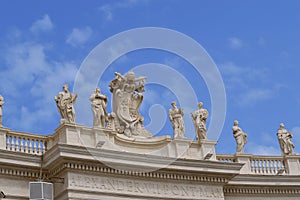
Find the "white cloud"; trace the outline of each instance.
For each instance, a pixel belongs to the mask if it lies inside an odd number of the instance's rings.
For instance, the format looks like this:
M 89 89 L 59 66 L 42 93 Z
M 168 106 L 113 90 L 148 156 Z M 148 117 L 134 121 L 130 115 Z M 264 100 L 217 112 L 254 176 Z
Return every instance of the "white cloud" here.
M 232 37 L 228 39 L 230 47 L 233 49 L 240 49 L 243 45 L 243 41 L 240 39 L 236 37 Z
M 261 67 L 260 68 L 256 67 L 242 67 L 235 64 L 231 62 L 227 63 L 218 65 L 221 72 L 223 76 L 225 85 L 228 93 L 229 91 L 228 97 L 232 97 L 234 101 L 236 101 L 237 105 L 241 106 L 248 105 L 254 105 L 254 103 L 270 99 L 275 96 L 278 92 L 283 86 L 273 82 L 268 75 L 269 71 L 267 68 Z M 272 87 L 269 86 L 272 85 Z M 229 94 L 235 94 L 233 95 Z
M 88 26 L 84 28 L 74 28 L 67 38 L 66 43 L 67 43 L 75 47 L 78 46 L 80 46 L 86 43 L 91 37 L 93 33 L 92 29 Z
M 226 63 L 220 64 L 218 65 L 221 72 L 225 77 L 226 78 L 236 78 L 240 79 L 245 82 L 249 81 L 262 82 L 266 82 L 270 80 L 268 76 L 269 70 L 268 68 L 264 67 L 254 67 L 256 66 L 249 67 L 243 66 L 239 66 L 232 62 L 228 62 Z
M 300 153 L 300 128 L 298 125 L 297 127 L 293 127 L 291 130 L 291 132 L 293 136 L 292 140 L 295 145 L 295 152 Z
M 104 15 L 106 20 L 109 21 L 113 19 L 112 6 L 108 4 L 105 5 L 100 7 L 99 10 L 103 12 Z
M 6 111 L 9 115 L 14 116 L 8 122 L 7 126 L 12 126 L 17 129 L 26 130 L 30 130 L 35 129 L 36 124 L 50 124 L 58 115 L 53 97 L 61 90 L 61 86 L 65 83 L 71 83 L 75 78 L 77 70 L 76 66 L 69 62 L 53 62 L 48 60 L 44 50 L 48 50 L 45 45 L 37 43 L 25 42 L 10 46 L 4 50 L 5 54 L 1 55 L 6 59 L 6 68 L 1 69 L 0 77 L 1 81 L 6 84 L 0 84 L 0 91 L 6 94 L 7 104 L 13 104 L 14 109 Z M 45 109 L 45 105 L 50 106 L 51 109 Z M 22 101 L 17 101 L 17 99 L 22 99 Z M 7 105 L 8 107 L 12 107 L 12 105 Z
M 246 91 L 240 95 L 238 102 L 241 106 L 253 104 L 255 102 L 264 101 L 262 100 L 267 100 L 273 97 L 275 93 L 274 94 L 274 90 L 261 88 L 254 88 Z
M 262 47 L 266 47 L 266 41 L 263 37 L 259 37 L 258 41 L 258 45 Z
M 106 20 L 109 21 L 113 20 L 114 16 L 114 12 L 116 9 L 123 8 L 127 8 L 142 2 L 146 2 L 148 1 L 136 0 L 125 0 L 121 1 L 110 1 L 114 3 L 106 4 L 104 5 L 99 7 L 99 9 L 104 15 Z
M 245 152 L 248 154 L 261 155 L 273 155 L 271 156 L 277 155 L 281 155 L 281 153 L 279 145 L 278 146 L 268 145 L 261 145 L 254 143 L 248 143 L 250 144 L 246 144 L 245 148 Z
M 54 26 L 49 16 L 47 15 L 48 14 L 44 15 L 42 19 L 40 19 L 33 23 L 31 27 L 30 26 L 30 31 L 34 33 L 49 31 L 53 29 L 54 27 Z

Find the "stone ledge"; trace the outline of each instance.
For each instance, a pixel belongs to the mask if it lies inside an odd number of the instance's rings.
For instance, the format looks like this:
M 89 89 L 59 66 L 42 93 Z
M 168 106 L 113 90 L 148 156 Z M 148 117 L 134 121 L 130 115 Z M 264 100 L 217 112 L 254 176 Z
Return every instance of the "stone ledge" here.
M 256 186 L 247 186 L 235 185 L 231 185 L 229 186 L 225 186 L 223 190 L 225 196 L 228 195 L 233 195 L 244 194 L 251 195 L 251 194 L 256 196 L 258 194 L 276 195 L 282 195 L 286 196 L 291 195 L 296 195 L 300 197 L 300 191 L 299 187 L 292 187 L 276 186 L 272 187 L 264 186 L 266 187 Z
M 251 185 L 268 186 L 298 186 L 299 188 L 300 184 L 300 176 L 288 175 L 265 175 L 241 174 L 234 177 L 234 178 L 229 181 L 228 185 L 242 185 L 247 186 Z
M 58 144 L 50 150 L 46 152 L 44 158 L 45 162 L 44 166 L 48 168 L 54 163 L 58 163 L 56 159 L 59 159 L 59 157 L 69 159 L 75 159 L 87 162 L 93 162 L 91 163 L 100 162 L 111 165 L 115 164 L 121 168 L 119 169 L 133 169 L 137 171 L 141 171 L 140 169 L 153 171 L 157 169 L 184 170 L 188 170 L 199 173 L 203 172 L 208 173 L 221 173 L 233 175 L 239 174 L 239 171 L 243 164 L 237 163 L 225 163 L 216 161 L 187 159 L 177 158 L 172 158 L 153 155 L 131 153 L 127 152 L 122 152 L 110 150 L 102 149 L 88 148 L 73 146 L 72 145 Z
M 125 176 L 129 176 L 140 177 L 150 179 L 154 179 L 177 180 L 188 181 L 203 182 L 207 182 L 219 184 L 223 184 L 227 182 L 228 182 L 228 178 L 224 177 L 221 176 L 223 175 L 215 174 L 201 174 L 197 175 L 189 174 L 188 175 L 177 172 L 162 171 L 162 172 L 158 171 L 154 172 L 142 172 L 126 170 L 122 170 L 114 169 L 109 167 L 82 163 L 77 163 L 67 162 L 69 163 L 64 163 L 56 168 L 57 169 L 51 170 L 49 172 L 49 176 L 56 176 L 56 175 L 61 173 L 65 170 L 79 171 L 84 172 L 92 172 L 98 174 L 111 174 Z

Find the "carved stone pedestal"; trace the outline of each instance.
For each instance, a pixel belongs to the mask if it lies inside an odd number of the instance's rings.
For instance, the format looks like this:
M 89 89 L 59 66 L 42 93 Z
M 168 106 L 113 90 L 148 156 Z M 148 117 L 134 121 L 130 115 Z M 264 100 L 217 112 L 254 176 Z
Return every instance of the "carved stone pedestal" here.
M 298 175 L 300 170 L 300 155 L 288 155 L 284 156 L 284 164 L 286 169 L 286 173 L 288 173 L 290 175 Z

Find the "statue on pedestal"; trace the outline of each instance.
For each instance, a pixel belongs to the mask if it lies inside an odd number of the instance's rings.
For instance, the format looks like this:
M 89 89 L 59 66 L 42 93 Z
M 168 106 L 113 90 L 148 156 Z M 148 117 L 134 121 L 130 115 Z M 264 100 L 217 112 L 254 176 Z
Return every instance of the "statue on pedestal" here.
M 2 117 L 3 113 L 2 110 L 2 106 L 4 103 L 4 99 L 0 94 L 0 127 L 4 126 L 2 124 Z
M 142 92 L 144 92 L 144 86 L 146 77 L 142 77 L 136 78 L 134 71 L 130 71 L 123 77 L 119 72 L 115 72 L 116 77 L 109 83 L 111 93 L 112 92 L 113 96 L 112 97 L 113 111 L 115 114 L 115 127 L 118 132 L 124 134 L 128 137 L 136 136 L 147 137 L 153 136 L 146 130 L 142 124 L 143 118 L 138 111 L 141 104 L 143 100 Z
M 204 103 L 200 102 L 198 104 L 198 110 L 197 110 L 193 113 L 191 113 L 192 118 L 194 125 L 196 133 L 197 140 L 207 139 L 206 128 L 206 121 L 208 117 L 208 111 L 206 109 L 202 108 L 203 104 Z
M 116 128 L 116 124 L 115 122 L 116 116 L 114 112 L 111 113 L 107 115 L 107 119 L 106 128 L 108 129 L 110 129 L 114 131 L 116 130 L 115 126 Z
M 174 138 L 184 138 L 184 131 L 185 131 L 184 127 L 184 123 L 183 118 L 184 113 L 182 108 L 177 108 L 176 104 L 177 103 L 173 101 L 171 104 L 173 108 L 169 109 L 169 118 L 172 124 L 172 127 L 174 131 Z
M 90 96 L 91 106 L 93 114 L 93 126 L 96 127 L 104 128 L 105 127 L 105 123 L 107 120 L 107 113 L 106 109 L 107 101 L 107 96 L 101 94 L 100 88 L 96 88 L 93 94 Z
M 233 133 L 233 135 L 236 141 L 237 146 L 236 149 L 236 154 L 243 154 L 244 152 L 244 147 L 247 142 L 247 134 L 244 132 L 242 130 L 238 125 L 238 121 L 236 119 L 234 122 L 234 126 L 232 127 Z
M 281 150 L 282 154 L 285 155 L 293 155 L 293 148 L 295 147 L 292 141 L 291 142 L 292 134 L 284 128 L 284 124 L 282 123 L 281 123 L 279 128 L 277 132 L 277 135 Z
M 55 96 L 55 101 L 57 105 L 58 109 L 59 112 L 62 118 L 61 121 L 61 123 L 69 122 L 70 123 L 75 123 L 75 116 L 74 103 L 76 102 L 77 94 L 73 94 L 68 91 L 68 86 L 66 83 L 63 87 L 63 91 L 61 92 L 59 92 L 58 96 Z

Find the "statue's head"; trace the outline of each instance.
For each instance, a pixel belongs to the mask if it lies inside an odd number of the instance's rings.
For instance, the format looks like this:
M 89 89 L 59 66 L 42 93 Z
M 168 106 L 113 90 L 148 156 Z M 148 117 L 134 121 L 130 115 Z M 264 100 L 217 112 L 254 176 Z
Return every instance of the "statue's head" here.
M 126 76 L 127 80 L 127 81 L 134 82 L 135 78 L 135 74 L 131 69 L 127 74 Z
M 64 84 L 63 87 L 63 91 L 67 92 L 68 90 L 68 84 Z
M 176 107 L 176 102 L 174 101 L 171 102 L 172 107 Z
M 236 125 L 238 125 L 238 121 L 236 119 L 234 122 L 234 125 L 238 126 Z
M 284 128 L 284 124 L 282 122 L 280 125 L 280 128 Z
M 201 109 L 203 105 L 203 102 L 199 102 L 198 104 L 198 108 Z
M 101 92 L 100 88 L 97 87 L 95 90 L 96 93 L 100 93 Z

